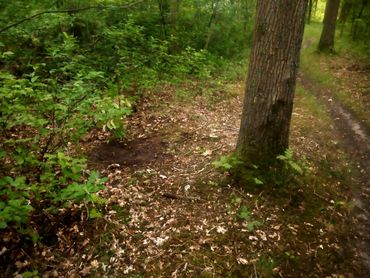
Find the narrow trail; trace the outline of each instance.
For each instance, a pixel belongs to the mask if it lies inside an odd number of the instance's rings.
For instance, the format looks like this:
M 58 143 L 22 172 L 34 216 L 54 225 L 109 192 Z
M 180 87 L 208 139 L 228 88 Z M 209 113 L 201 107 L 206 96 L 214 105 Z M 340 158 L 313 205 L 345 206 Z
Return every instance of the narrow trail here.
M 339 139 L 339 145 L 345 152 L 351 160 L 356 169 L 353 171 L 351 191 L 354 205 L 354 208 L 349 220 L 351 224 L 351 233 L 348 237 L 348 247 L 355 255 L 361 264 L 367 275 L 370 275 L 370 237 L 368 232 L 370 225 L 370 216 L 369 212 L 370 206 L 370 133 L 367 127 L 363 124 L 346 108 L 337 101 L 330 90 L 317 84 L 302 73 L 299 74 L 299 83 L 307 90 L 313 93 L 318 100 L 324 105 L 331 118 L 336 131 L 336 138 Z

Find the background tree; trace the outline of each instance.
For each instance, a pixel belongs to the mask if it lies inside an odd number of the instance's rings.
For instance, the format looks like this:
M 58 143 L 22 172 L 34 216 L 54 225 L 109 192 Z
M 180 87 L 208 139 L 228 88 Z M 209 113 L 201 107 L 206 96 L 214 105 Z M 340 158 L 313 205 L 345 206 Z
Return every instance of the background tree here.
M 328 0 L 326 4 L 325 11 L 325 13 L 323 23 L 323 28 L 318 46 L 318 50 L 321 51 L 328 51 L 330 52 L 334 50 L 334 41 L 336 25 L 340 2 L 340 0 Z
M 340 25 L 341 23 L 340 36 L 342 37 L 347 26 L 348 33 L 352 40 L 356 40 L 357 42 L 361 42 L 365 45 L 369 46 L 370 38 L 370 11 L 369 0 L 343 0 L 340 11 L 339 19 Z
M 368 0 L 358 0 L 355 2 L 355 6 L 352 12 L 351 32 L 352 38 L 353 40 L 357 40 L 361 38 L 364 39 L 366 38 L 369 39 L 369 30 L 370 26 L 369 13 L 368 5 L 370 1 Z
M 344 28 L 350 13 L 352 9 L 353 2 L 352 1 L 344 0 L 342 3 L 339 16 L 339 21 L 341 24 L 341 28 L 340 33 L 341 37 L 343 34 Z
M 306 21 L 308 25 L 309 23 L 310 25 L 312 16 L 313 10 L 313 0 L 308 0 L 308 7 L 306 13 Z
M 278 1 L 262 0 L 257 2 L 257 9 L 253 37 L 253 44 L 250 59 L 243 111 L 237 147 L 237 153 L 240 158 L 247 163 L 251 162 L 261 166 L 269 166 L 276 156 L 284 152 L 288 146 L 289 129 L 292 111 L 297 71 L 299 63 L 299 56 L 304 28 L 306 0 L 290 0 Z

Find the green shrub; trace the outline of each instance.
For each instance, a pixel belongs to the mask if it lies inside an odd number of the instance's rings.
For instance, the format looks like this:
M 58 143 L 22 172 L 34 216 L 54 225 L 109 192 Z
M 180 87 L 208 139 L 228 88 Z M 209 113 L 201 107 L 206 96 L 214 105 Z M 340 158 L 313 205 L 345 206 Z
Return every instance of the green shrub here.
M 80 203 L 98 205 L 104 203 L 104 199 L 100 198 L 96 193 L 104 188 L 103 184 L 106 179 L 100 179 L 96 172 L 84 173 L 86 167 L 85 160 L 70 157 L 61 152 L 56 153 L 58 154 L 46 155 L 47 159 L 45 163 L 40 162 L 41 170 L 39 177 L 32 182 L 26 182 L 26 177 L 23 176 L 14 178 L 7 176 L 0 179 L 0 194 L 2 198 L 0 202 L 0 229 L 4 229 L 10 225 L 14 225 L 20 231 L 27 226 L 32 212 L 37 210 L 38 214 L 44 210 L 50 213 L 58 213 L 58 208 L 67 207 L 73 203 Z M 35 178 L 35 176 L 28 175 L 28 179 Z M 29 233 L 29 228 L 23 230 Z
M 220 170 L 220 171 L 225 172 L 229 171 L 238 166 L 243 164 L 243 162 L 234 155 L 229 155 L 227 156 L 222 156 L 217 160 L 212 163 L 212 165 Z
M 0 229 L 3 229 L 7 227 L 9 223 L 15 223 L 15 225 L 19 227 L 20 225 L 28 223 L 30 214 L 33 210 L 33 207 L 29 203 L 30 196 L 29 187 L 25 182 L 25 177 L 18 177 L 15 179 L 7 176 L 0 179 L 0 194 L 1 198 L 0 203 Z
M 78 48 L 74 37 L 64 34 L 64 44 L 49 48 L 50 60 L 48 64 L 41 63 L 33 64 L 30 71 L 19 78 L 5 71 L 0 72 L 0 80 L 2 84 L 0 88 L 0 125 L 2 140 L 0 144 L 0 228 L 15 227 L 21 232 L 30 233 L 34 230 L 27 226 L 31 216 L 46 213 L 57 213 L 59 208 L 68 207 L 73 203 L 82 203 L 88 206 L 102 205 L 103 200 L 95 194 L 103 188 L 104 180 L 99 178 L 96 172 L 89 173 L 86 169 L 86 159 L 66 155 L 65 151 L 80 141 L 92 129 L 100 128 L 111 133 L 114 137 L 122 139 L 124 135 L 124 120 L 131 112 L 131 102 L 118 92 L 109 92 L 109 79 L 101 72 L 93 69 L 84 63 L 86 58 L 82 55 L 74 55 Z M 96 211 L 92 210 L 92 217 L 100 214 Z M 4 56 L 13 55 L 9 53 Z

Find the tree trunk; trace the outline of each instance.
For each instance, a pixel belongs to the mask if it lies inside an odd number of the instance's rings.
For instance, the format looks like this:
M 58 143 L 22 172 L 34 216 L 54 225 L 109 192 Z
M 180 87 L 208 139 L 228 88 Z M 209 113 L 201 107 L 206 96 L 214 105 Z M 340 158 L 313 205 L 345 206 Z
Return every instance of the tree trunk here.
M 334 51 L 334 40 L 335 34 L 336 24 L 338 13 L 339 8 L 340 0 L 328 0 L 326 5 L 324 19 L 323 24 L 323 28 L 318 46 L 318 50 L 321 51 L 326 51 L 330 52 Z
M 312 15 L 313 9 L 313 0 L 309 0 L 308 2 L 307 17 L 307 24 L 310 24 L 311 22 Z
M 172 0 L 170 4 L 171 22 L 172 31 L 174 35 L 176 35 L 177 23 L 178 16 L 179 10 L 179 8 L 180 0 Z
M 315 16 L 317 11 L 318 5 L 318 0 L 315 0 L 314 7 L 314 14 Z
M 214 0 L 213 2 L 212 0 L 212 11 L 211 15 L 207 28 L 207 34 L 205 43 L 204 48 L 205 49 L 207 50 L 211 39 L 212 33 L 212 25 L 216 17 L 218 2 L 218 0 Z
M 352 2 L 346 1 L 344 1 L 342 5 L 341 10 L 339 17 L 339 22 L 341 23 L 340 36 L 344 35 L 343 34 L 345 25 L 352 8 Z
M 358 27 L 358 22 L 356 22 L 356 19 L 362 19 L 362 15 L 367 4 L 368 4 L 368 0 L 363 0 L 362 3 L 360 10 L 357 16 L 358 17 L 354 20 L 355 24 L 353 24 L 352 31 L 352 40 L 356 40 L 357 39 Z
M 238 141 L 236 151 L 238 157 L 246 162 L 262 166 L 269 166 L 276 161 L 276 156 L 283 153 L 288 147 L 289 130 L 292 111 L 296 79 L 299 62 L 299 57 L 303 34 L 305 17 L 306 0 L 281 0 L 277 1 L 265 0 L 259 0 L 257 4 L 257 12 L 255 21 L 253 43 L 249 66 L 249 70 L 246 87 L 244 104 Z
M 167 0 L 158 0 L 158 3 L 160 15 L 160 19 L 163 35 L 166 40 L 167 37 L 167 27 L 166 16 L 168 13 L 169 8 Z

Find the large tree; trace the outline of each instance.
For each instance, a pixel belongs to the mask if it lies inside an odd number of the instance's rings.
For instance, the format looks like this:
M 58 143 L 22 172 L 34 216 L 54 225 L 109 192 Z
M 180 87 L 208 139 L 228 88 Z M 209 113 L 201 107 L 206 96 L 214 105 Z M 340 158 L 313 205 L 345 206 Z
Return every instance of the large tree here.
M 236 151 L 239 157 L 247 163 L 257 164 L 263 166 L 270 166 L 273 160 L 288 147 L 289 130 L 292 111 L 297 72 L 299 63 L 299 57 L 304 28 L 306 0 L 281 0 L 277 1 L 267 0 L 258 0 L 257 5 L 257 11 L 255 20 L 253 44 L 250 58 L 243 111 L 237 147 Z
M 340 0 L 328 0 L 326 4 L 325 11 L 325 13 L 323 23 L 323 28 L 318 46 L 318 50 L 321 51 L 327 51 L 331 52 L 334 51 L 334 40 L 335 34 L 336 24 L 338 13 L 340 2 Z

